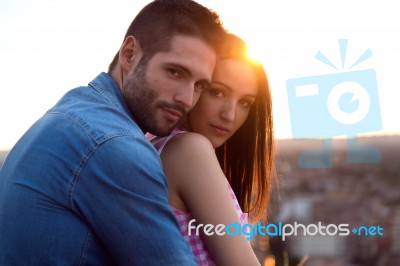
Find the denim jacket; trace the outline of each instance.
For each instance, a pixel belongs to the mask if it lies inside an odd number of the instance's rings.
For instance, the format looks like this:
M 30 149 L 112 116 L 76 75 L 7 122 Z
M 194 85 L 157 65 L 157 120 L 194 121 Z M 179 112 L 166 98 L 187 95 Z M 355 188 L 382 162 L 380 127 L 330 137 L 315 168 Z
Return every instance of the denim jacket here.
M 0 265 L 194 265 L 196 260 L 182 237 L 177 223 L 168 205 L 167 184 L 162 169 L 158 153 L 148 141 L 130 113 L 118 86 L 108 74 L 102 73 L 85 87 L 80 87 L 70 91 L 26 132 L 10 152 L 0 172 Z

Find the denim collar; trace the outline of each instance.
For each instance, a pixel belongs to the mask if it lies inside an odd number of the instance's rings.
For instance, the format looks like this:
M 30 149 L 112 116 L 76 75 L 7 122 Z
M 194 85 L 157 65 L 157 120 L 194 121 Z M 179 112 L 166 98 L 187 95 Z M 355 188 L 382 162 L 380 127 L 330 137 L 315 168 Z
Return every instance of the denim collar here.
M 128 107 L 125 101 L 120 88 L 118 85 L 110 75 L 104 72 L 102 72 L 93 80 L 89 83 L 89 87 L 90 86 L 104 96 L 109 102 L 118 106 L 119 106 L 124 109 L 127 114 L 135 121 L 134 117 Z

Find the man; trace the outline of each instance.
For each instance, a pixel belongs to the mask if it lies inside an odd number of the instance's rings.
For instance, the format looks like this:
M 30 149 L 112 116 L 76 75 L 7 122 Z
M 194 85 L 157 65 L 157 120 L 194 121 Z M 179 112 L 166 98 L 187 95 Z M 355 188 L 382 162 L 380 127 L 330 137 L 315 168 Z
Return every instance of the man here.
M 0 265 L 195 265 L 194 258 L 182 237 L 176 221 L 169 208 L 167 197 L 167 186 L 157 152 L 145 138 L 143 132 L 148 131 L 157 135 L 167 135 L 197 100 L 202 89 L 209 86 L 216 58 L 217 43 L 225 34 L 217 15 L 197 3 L 187 0 L 156 0 L 145 7 L 135 18 L 129 28 L 119 51 L 110 66 L 108 74 L 102 73 L 85 87 L 77 88 L 69 92 L 51 109 L 29 129 L 10 152 L 0 172 Z

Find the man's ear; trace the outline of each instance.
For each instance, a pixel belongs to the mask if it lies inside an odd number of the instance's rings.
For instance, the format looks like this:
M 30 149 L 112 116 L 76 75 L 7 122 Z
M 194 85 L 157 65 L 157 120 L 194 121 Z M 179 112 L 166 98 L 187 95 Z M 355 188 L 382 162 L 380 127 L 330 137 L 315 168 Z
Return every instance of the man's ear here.
M 135 37 L 131 36 L 128 36 L 124 41 L 120 49 L 119 54 L 119 62 L 123 69 L 128 70 L 131 68 L 135 61 L 134 59 L 139 57 L 141 53 L 141 50 L 140 45 L 138 41 Z

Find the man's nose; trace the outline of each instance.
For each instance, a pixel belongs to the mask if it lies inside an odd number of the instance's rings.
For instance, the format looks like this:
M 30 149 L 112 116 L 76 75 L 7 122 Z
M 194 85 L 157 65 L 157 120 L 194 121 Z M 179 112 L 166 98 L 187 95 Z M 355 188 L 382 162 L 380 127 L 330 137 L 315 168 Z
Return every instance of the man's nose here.
M 198 99 L 198 95 L 197 94 L 195 98 L 194 95 L 194 84 L 187 85 L 181 87 L 175 96 L 174 100 L 180 104 L 186 109 L 191 109 L 195 103 L 194 100 L 194 98 Z

